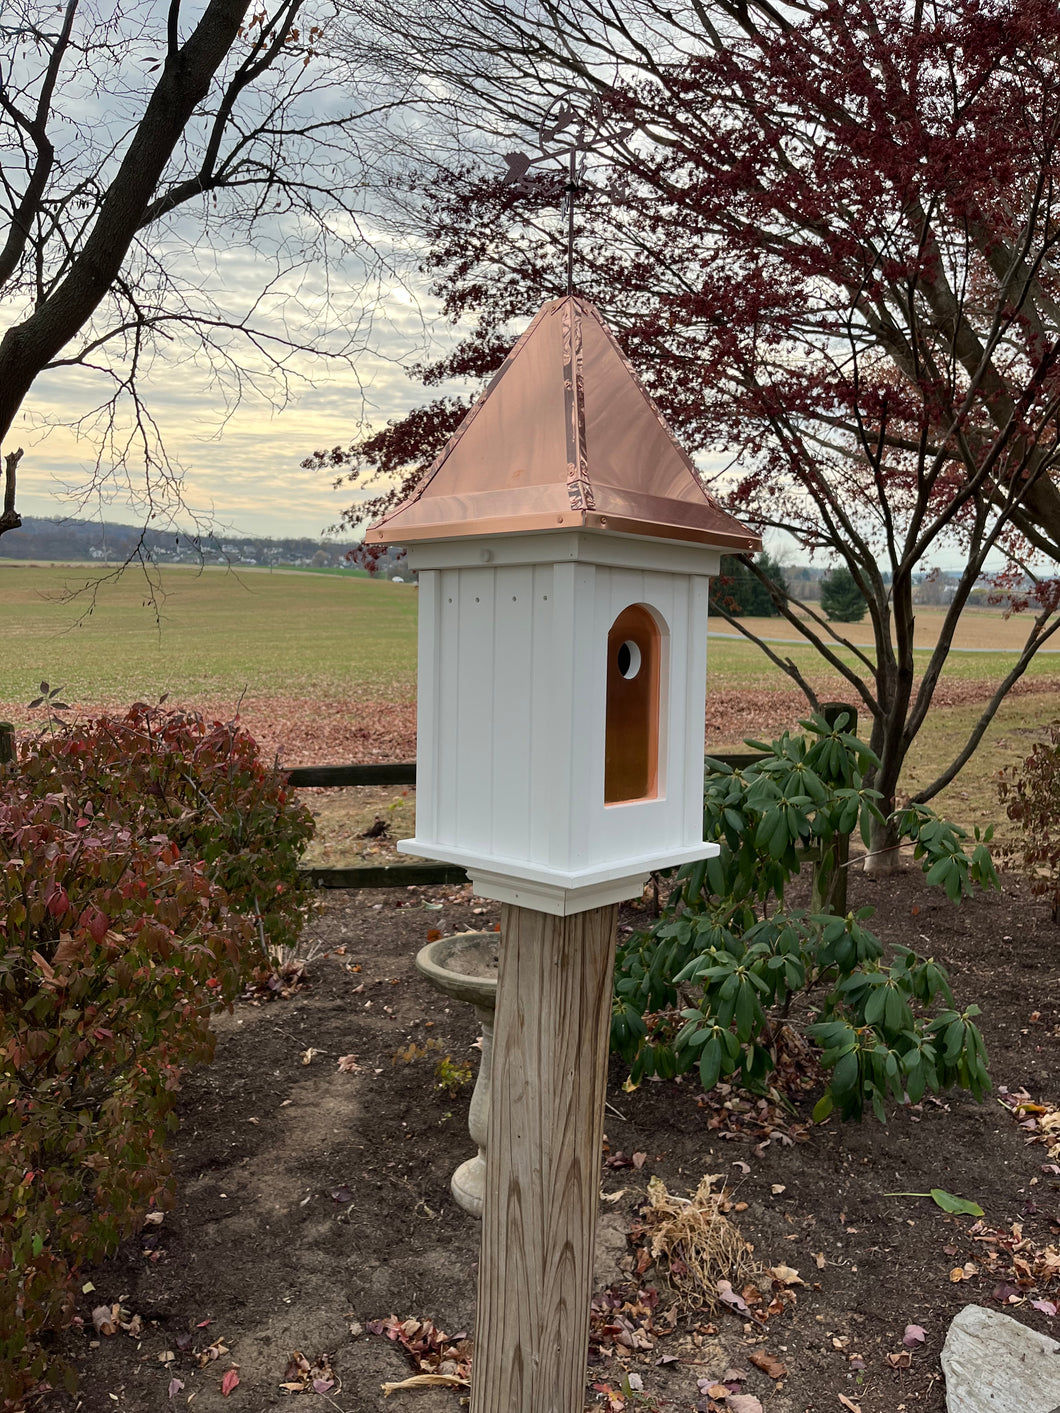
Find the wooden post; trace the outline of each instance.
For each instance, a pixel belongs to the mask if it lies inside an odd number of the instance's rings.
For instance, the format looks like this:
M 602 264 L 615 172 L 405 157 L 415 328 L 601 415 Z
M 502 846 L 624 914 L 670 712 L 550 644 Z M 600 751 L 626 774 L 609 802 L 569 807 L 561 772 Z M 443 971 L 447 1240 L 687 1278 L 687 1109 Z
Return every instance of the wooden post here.
M 510 905 L 503 906 L 486 1181 L 470 1413 L 581 1413 L 584 1407 L 594 1240 L 597 1215 L 617 914 L 614 904 L 563 917 Z
M 11 764 L 15 761 L 15 751 L 14 728 L 12 724 L 5 721 L 0 721 L 0 766 Z

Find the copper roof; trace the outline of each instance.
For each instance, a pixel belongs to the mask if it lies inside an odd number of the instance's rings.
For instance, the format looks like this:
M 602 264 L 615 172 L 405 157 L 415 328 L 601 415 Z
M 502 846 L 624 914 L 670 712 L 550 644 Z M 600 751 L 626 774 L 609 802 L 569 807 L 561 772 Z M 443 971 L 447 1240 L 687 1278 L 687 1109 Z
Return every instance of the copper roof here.
M 568 528 L 584 528 L 702 543 L 743 551 L 759 550 L 762 539 L 726 512 L 702 487 L 694 468 L 592 305 L 576 295 L 548 302 L 540 311 L 411 495 L 366 531 L 367 543 L 381 544 Z

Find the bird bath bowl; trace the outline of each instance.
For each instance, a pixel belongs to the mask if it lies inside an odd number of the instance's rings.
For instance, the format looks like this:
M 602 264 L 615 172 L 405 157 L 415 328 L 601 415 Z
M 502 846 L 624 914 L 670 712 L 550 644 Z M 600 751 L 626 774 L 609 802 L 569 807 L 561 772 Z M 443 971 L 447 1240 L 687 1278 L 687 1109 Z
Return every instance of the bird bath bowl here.
M 478 1075 L 471 1100 L 468 1125 L 471 1138 L 477 1146 L 477 1154 L 460 1165 L 452 1175 L 450 1186 L 454 1199 L 464 1210 L 481 1218 L 486 1170 L 486 1151 L 500 934 L 494 931 L 461 933 L 437 939 L 421 949 L 416 958 L 416 967 L 428 981 L 446 996 L 473 1006 L 482 1029 L 482 1052 Z

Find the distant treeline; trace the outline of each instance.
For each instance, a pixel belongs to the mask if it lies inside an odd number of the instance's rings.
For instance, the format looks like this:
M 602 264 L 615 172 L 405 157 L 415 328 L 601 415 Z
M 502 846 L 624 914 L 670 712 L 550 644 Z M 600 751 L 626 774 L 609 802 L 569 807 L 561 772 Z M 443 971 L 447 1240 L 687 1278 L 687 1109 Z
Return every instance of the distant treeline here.
M 211 535 L 189 535 L 166 530 L 80 520 L 55 520 L 24 515 L 21 528 L 4 535 L 0 545 L 0 558 L 22 560 L 97 561 L 103 563 L 121 563 L 141 552 L 157 563 L 221 563 L 270 565 L 291 564 L 321 567 L 345 565 L 346 552 L 356 547 L 353 543 L 326 541 L 304 537 L 264 538 Z

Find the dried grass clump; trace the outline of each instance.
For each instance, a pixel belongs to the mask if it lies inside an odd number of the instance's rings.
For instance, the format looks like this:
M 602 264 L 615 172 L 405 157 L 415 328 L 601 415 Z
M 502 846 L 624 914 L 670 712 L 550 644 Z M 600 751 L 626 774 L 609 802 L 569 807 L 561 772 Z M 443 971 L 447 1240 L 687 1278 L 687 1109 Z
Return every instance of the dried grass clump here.
M 648 1185 L 648 1202 L 642 1214 L 643 1228 L 650 1241 L 651 1254 L 655 1260 L 665 1259 L 667 1276 L 676 1293 L 689 1305 L 714 1312 L 718 1305 L 718 1281 L 725 1280 L 737 1288 L 756 1275 L 751 1246 L 724 1213 L 732 1207 L 719 1175 L 705 1175 L 690 1199 L 671 1194 L 661 1180 L 653 1176 Z

